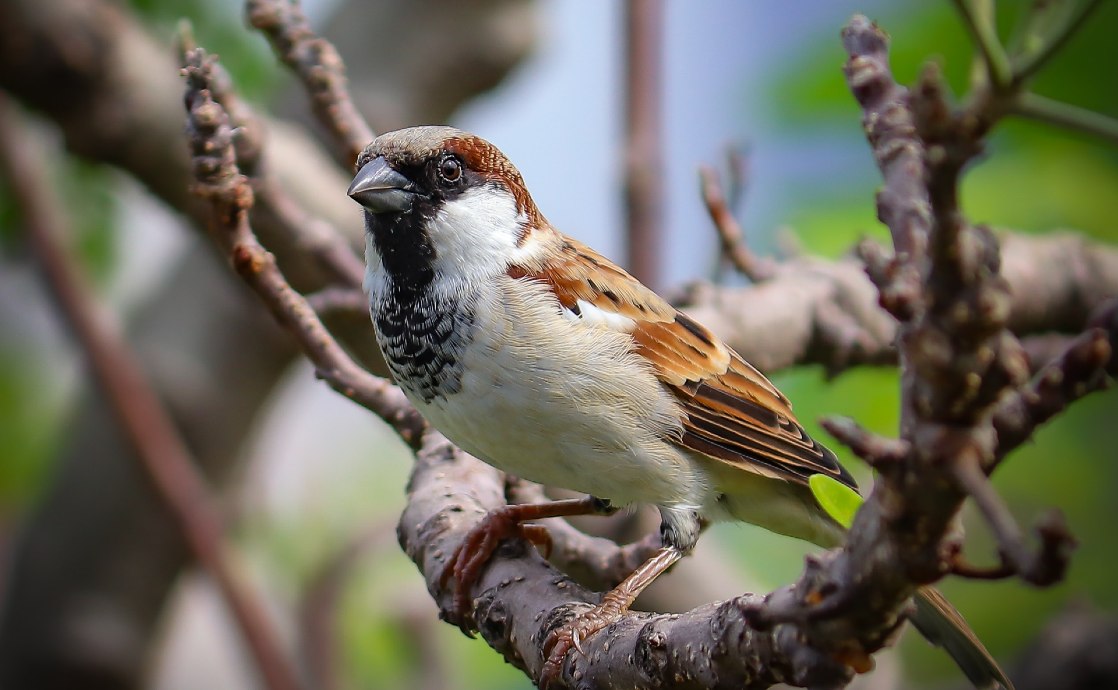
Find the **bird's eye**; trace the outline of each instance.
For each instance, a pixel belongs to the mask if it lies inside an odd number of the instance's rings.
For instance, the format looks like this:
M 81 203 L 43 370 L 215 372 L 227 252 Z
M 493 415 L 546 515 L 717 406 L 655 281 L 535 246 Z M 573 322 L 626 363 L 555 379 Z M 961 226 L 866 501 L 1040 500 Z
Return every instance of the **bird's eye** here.
M 455 156 L 446 156 L 440 161 L 438 169 L 439 176 L 446 182 L 456 182 L 462 175 L 462 164 Z

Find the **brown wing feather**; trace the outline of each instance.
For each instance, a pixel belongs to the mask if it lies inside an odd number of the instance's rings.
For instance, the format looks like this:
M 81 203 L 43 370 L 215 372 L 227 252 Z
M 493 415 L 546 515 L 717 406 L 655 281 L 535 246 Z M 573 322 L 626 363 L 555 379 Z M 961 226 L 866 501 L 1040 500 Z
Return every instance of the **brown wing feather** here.
M 839 465 L 833 453 L 809 437 L 793 415 L 789 401 L 765 377 L 702 325 L 681 313 L 616 265 L 576 240 L 563 237 L 558 259 L 537 270 L 509 270 L 513 277 L 529 277 L 547 282 L 563 307 L 576 311 L 579 300 L 632 319 L 636 325 L 631 332 L 637 351 L 649 361 L 661 382 L 677 397 L 684 415 L 684 435 L 676 441 L 685 447 L 746 470 L 804 483 L 812 474 L 824 473 L 855 489 L 853 477 Z

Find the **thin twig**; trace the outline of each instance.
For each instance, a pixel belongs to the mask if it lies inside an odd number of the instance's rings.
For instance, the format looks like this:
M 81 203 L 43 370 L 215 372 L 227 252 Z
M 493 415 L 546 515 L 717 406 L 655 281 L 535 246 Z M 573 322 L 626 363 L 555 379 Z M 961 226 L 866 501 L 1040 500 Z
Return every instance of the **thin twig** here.
M 904 440 L 890 438 L 876 434 L 866 429 L 850 418 L 840 417 L 824 417 L 820 421 L 823 428 L 841 443 L 851 449 L 854 454 L 865 461 L 872 467 L 884 472 L 904 460 L 910 452 L 910 444 Z
M 701 190 L 705 206 L 718 234 L 723 255 L 727 257 L 738 271 L 754 282 L 762 282 L 774 276 L 776 271 L 775 263 L 757 256 L 746 246 L 744 234 L 740 225 L 734 217 L 723 193 L 716 171 L 709 166 L 702 166 L 700 170 Z
M 257 201 L 256 208 L 269 214 L 275 225 L 293 238 L 299 249 L 313 257 L 318 265 L 328 272 L 333 281 L 352 288 L 360 288 L 365 266 L 337 229 L 325 221 L 310 214 L 287 194 L 267 167 L 262 165 L 265 137 L 263 121 L 235 90 L 231 78 L 219 62 L 212 65 L 212 78 L 209 85 L 211 97 L 227 111 L 234 133 L 234 147 L 238 168 L 252 180 Z M 186 54 L 197 47 L 189 22 L 181 22 L 178 34 L 179 63 L 184 64 Z
M 348 91 L 344 64 L 333 45 L 315 34 L 298 5 L 288 0 L 247 0 L 246 15 L 248 23 L 265 34 L 278 57 L 300 77 L 311 99 L 317 117 L 332 135 L 339 162 L 348 169 L 354 165 L 358 155 L 374 137 L 374 133 L 356 107 Z
M 195 192 L 212 204 L 214 214 L 212 222 L 218 240 L 231 258 L 235 269 L 258 294 L 280 323 L 294 335 L 298 344 L 316 367 L 316 373 L 335 390 L 377 414 L 392 426 L 406 443 L 413 446 L 419 442 L 426 423 L 397 387 L 363 369 L 350 358 L 327 330 L 306 300 L 290 286 L 276 265 L 274 258 L 257 240 L 249 224 L 247 214 L 253 203 L 253 194 L 247 180 L 237 169 L 232 146 L 232 132 L 227 114 L 211 97 L 208 86 L 212 77 L 212 59 L 199 49 L 188 53 L 184 71 L 188 84 L 186 100 L 189 113 L 188 128 L 197 182 Z
M 877 217 L 889 228 L 894 247 L 895 257 L 886 257 L 882 248 L 873 246 L 875 271 L 871 275 L 880 290 L 881 305 L 898 319 L 911 318 L 920 289 L 920 277 L 909 261 L 902 259 L 923 254 L 930 226 L 930 216 L 927 192 L 918 173 L 923 167 L 924 146 L 916 135 L 912 113 L 905 105 L 909 96 L 908 90 L 896 82 L 889 68 L 888 41 L 884 34 L 863 17 L 855 17 L 842 31 L 843 44 L 850 57 L 843 69 L 852 92 L 863 110 L 862 122 L 885 184 L 877 194 Z
M 321 266 L 329 272 L 337 283 L 344 288 L 360 291 L 364 276 L 365 265 L 339 231 L 329 223 L 310 214 L 283 190 L 274 178 L 270 177 L 258 181 L 255 187 L 258 203 L 266 206 L 281 227 L 293 229 L 300 249 L 307 252 Z
M 1054 100 L 1034 93 L 1023 93 L 1010 103 L 1009 110 L 1011 114 L 1097 137 L 1114 145 L 1118 145 L 1118 119 L 1084 108 Z
M 1022 84 L 1029 80 L 1057 54 L 1071 37 L 1075 35 L 1093 12 L 1102 5 L 1102 0 L 1085 0 L 1075 13 L 1063 24 L 1051 33 L 1037 50 L 1025 52 L 1014 61 L 1013 70 L 1013 79 L 1016 84 Z M 1067 2 L 1074 0 L 1063 0 Z
M 1100 328 L 1091 329 L 1078 336 L 1061 356 L 1047 364 L 1027 385 L 1004 398 L 994 412 L 991 422 L 997 435 L 998 443 L 992 467 L 996 466 L 1011 452 L 1027 440 L 1039 427 L 1076 400 L 1091 392 L 1106 388 L 1108 384 L 1104 368 L 1114 361 L 1111 341 L 1118 340 L 1118 321 L 1109 324 L 1109 332 Z
M 1025 581 L 1038 586 L 1047 586 L 1059 581 L 1064 575 L 1075 541 L 1059 517 L 1051 517 L 1041 526 L 1042 548 L 1037 554 L 1032 553 L 1025 543 L 1023 535 L 1015 520 L 977 462 L 972 458 L 960 458 L 953 466 L 952 473 L 961 486 L 972 499 L 990 527 L 998 544 L 999 552 L 1003 559 Z
M 731 144 L 727 146 L 726 155 L 726 161 L 728 177 L 728 187 L 726 191 L 726 201 L 731 212 L 738 212 L 748 190 L 750 178 L 749 150 L 740 146 Z
M 67 205 L 53 193 L 42 156 L 33 150 L 26 132 L 18 132 L 12 106 L 0 97 L 0 162 L 23 212 L 29 240 L 41 262 L 44 276 L 66 321 L 86 355 L 91 370 L 160 498 L 177 523 L 191 552 L 213 580 L 229 608 L 267 687 L 273 690 L 294 690 L 299 687 L 298 673 L 285 654 L 275 630 L 255 592 L 239 578 L 226 544 L 220 513 L 185 444 L 155 392 L 136 363 L 136 356 L 110 325 L 110 320 L 60 243 L 68 222 L 61 212 Z
M 264 152 L 266 136 L 264 123 L 254 110 L 235 90 L 231 76 L 219 63 L 214 66 L 210 89 L 212 97 L 221 104 L 228 114 L 234 130 L 234 146 L 239 167 L 247 176 L 255 178 L 260 171 L 259 166 Z M 179 64 L 184 64 L 186 52 L 198 48 L 192 25 L 188 20 L 184 19 L 179 21 L 176 37 L 176 50 Z
M 1009 59 L 998 37 L 991 13 L 977 11 L 973 4 L 974 0 L 952 0 L 981 53 L 992 83 L 997 91 L 1003 91 L 1011 85 L 1013 78 Z
M 625 100 L 626 143 L 625 148 L 625 207 L 628 269 L 639 279 L 654 289 L 660 286 L 660 262 L 662 246 L 662 208 L 663 188 L 660 144 L 663 140 L 660 113 L 663 0 L 625 0 L 625 53 L 626 57 Z
M 977 566 L 966 561 L 960 554 L 956 554 L 951 560 L 949 566 L 949 572 L 953 575 L 967 579 L 984 580 L 1000 580 L 1014 577 L 1018 572 L 1012 564 L 1004 561 L 998 565 L 989 567 Z
M 329 287 L 306 296 L 307 300 L 311 307 L 320 317 L 329 314 L 360 314 L 366 316 L 369 308 L 367 295 L 359 289 L 349 288 Z

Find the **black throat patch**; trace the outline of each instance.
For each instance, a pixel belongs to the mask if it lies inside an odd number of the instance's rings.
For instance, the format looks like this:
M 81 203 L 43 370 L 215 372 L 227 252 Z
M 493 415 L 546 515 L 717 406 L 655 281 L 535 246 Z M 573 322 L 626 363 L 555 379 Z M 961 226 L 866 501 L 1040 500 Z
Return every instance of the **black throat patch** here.
M 411 212 L 404 214 L 374 214 L 366 212 L 366 231 L 372 235 L 374 245 L 383 267 L 394 283 L 405 289 L 420 291 L 426 288 L 434 278 L 434 264 L 436 253 L 426 228 L 428 222 L 434 215 L 433 210 L 427 213 L 426 204 L 419 202 Z
M 437 287 L 434 265 L 436 254 L 426 229 L 435 212 L 430 198 L 420 198 L 408 214 L 366 214 L 366 227 L 371 234 L 386 280 L 380 289 L 375 289 L 371 295 L 370 311 L 381 350 L 394 377 L 405 391 L 427 403 L 457 392 L 461 385 L 461 355 L 473 336 L 473 303 L 467 295 Z
M 382 287 L 373 290 L 370 309 L 380 348 L 396 380 L 408 394 L 427 403 L 458 392 L 461 387 L 462 368 L 461 357 L 474 335 L 474 312 L 476 297 L 461 289 L 448 289 L 450 277 L 437 275 L 434 267 L 436 252 L 427 229 L 434 220 L 441 205 L 459 194 L 460 189 L 449 193 L 434 190 L 417 196 L 410 211 L 398 214 L 366 214 L 366 229 L 372 236 L 386 280 Z M 409 171 L 413 178 L 418 176 L 417 172 Z

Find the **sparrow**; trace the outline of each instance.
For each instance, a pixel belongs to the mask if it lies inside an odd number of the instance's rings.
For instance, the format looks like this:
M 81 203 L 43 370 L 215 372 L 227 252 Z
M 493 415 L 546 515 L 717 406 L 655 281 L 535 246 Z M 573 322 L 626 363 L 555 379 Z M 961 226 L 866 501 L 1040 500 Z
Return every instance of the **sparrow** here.
M 809 476 L 822 473 L 856 490 L 856 483 L 832 452 L 811 438 L 794 416 L 789 400 L 763 375 L 705 327 L 684 314 L 601 254 L 554 228 L 539 211 L 516 167 L 492 143 L 450 126 L 422 126 L 384 133 L 362 151 L 348 195 L 364 208 L 367 267 L 365 285 L 378 344 L 397 383 L 427 420 L 460 448 L 504 472 L 539 483 L 585 493 L 587 498 L 508 507 L 491 514 L 473 531 L 449 562 L 443 580 L 455 579 L 455 607 L 460 620 L 470 619 L 470 589 L 501 539 L 515 535 L 524 520 L 607 512 L 627 504 L 648 504 L 659 508 L 662 547 L 650 560 L 603 597 L 600 605 L 550 635 L 540 685 L 555 679 L 571 649 L 621 615 L 646 586 L 693 548 L 705 523 L 738 520 L 829 548 L 842 544 L 845 530 L 821 508 L 808 486 Z M 914 623 L 927 637 L 945 648 L 977 687 L 1012 686 L 958 612 L 936 591 L 926 587 L 917 593 Z

